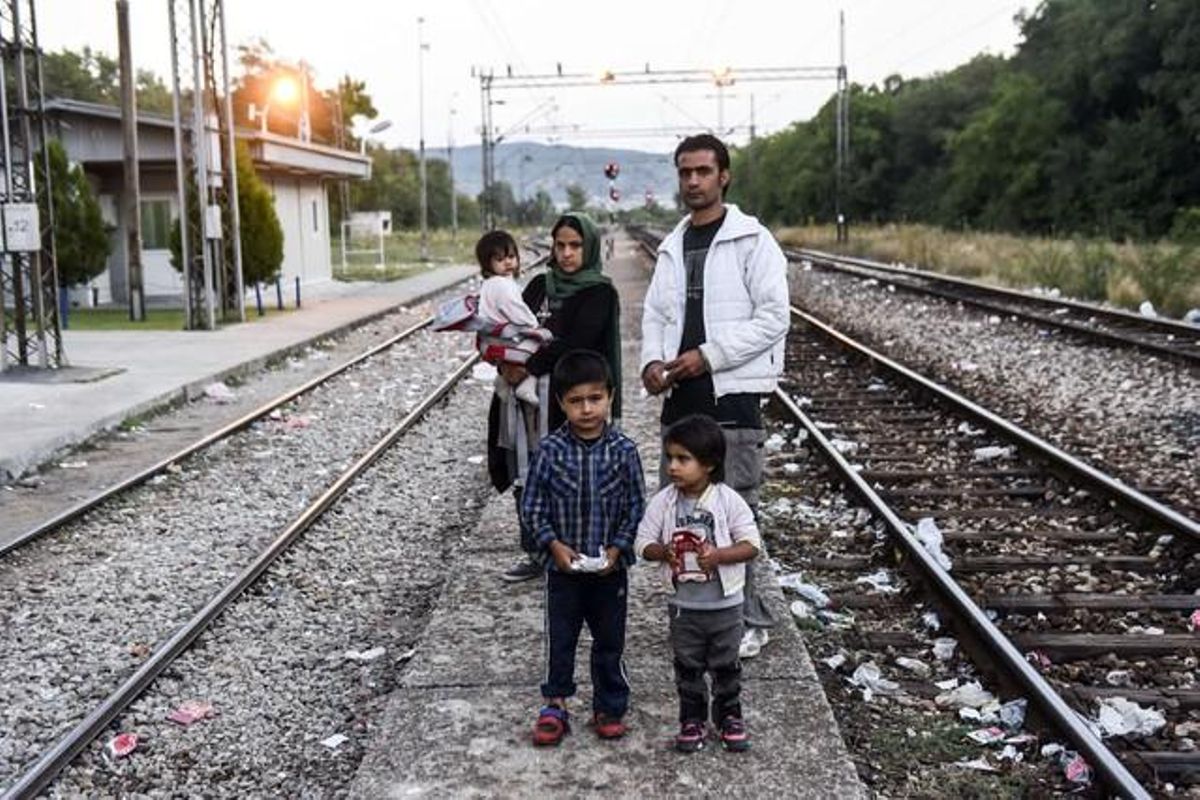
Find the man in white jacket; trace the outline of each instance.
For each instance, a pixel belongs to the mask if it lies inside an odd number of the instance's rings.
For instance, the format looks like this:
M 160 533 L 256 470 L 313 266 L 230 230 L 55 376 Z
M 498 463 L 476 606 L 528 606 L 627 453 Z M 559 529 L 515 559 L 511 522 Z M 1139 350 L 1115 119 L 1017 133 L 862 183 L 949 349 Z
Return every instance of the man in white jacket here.
M 785 257 L 772 235 L 757 219 L 722 201 L 731 179 L 728 149 L 715 135 L 703 134 L 683 139 L 675 153 L 680 195 L 690 212 L 660 244 L 652 281 L 645 299 L 642 326 L 641 376 L 647 391 L 655 395 L 666 393 L 661 420 L 664 428 L 685 415 L 697 413 L 709 415 L 721 425 L 727 441 L 726 480 L 755 509 L 762 480 L 764 434 L 761 411 L 762 398 L 773 391 L 782 372 L 790 312 Z M 747 596 L 746 623 L 759 627 L 772 624 L 765 606 L 757 596 Z M 665 485 L 665 462 L 660 469 L 660 485 Z

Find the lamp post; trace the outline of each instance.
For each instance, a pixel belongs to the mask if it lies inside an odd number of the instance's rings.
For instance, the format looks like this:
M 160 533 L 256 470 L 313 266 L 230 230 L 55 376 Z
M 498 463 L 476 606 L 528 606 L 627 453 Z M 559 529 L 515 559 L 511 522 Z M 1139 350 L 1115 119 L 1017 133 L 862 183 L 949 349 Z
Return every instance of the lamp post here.
M 419 166 L 420 188 L 420 257 L 422 261 L 429 261 L 428 242 L 428 207 L 424 128 L 423 74 L 424 54 L 428 47 L 424 40 L 423 29 L 424 17 L 418 17 L 418 68 L 419 90 Z

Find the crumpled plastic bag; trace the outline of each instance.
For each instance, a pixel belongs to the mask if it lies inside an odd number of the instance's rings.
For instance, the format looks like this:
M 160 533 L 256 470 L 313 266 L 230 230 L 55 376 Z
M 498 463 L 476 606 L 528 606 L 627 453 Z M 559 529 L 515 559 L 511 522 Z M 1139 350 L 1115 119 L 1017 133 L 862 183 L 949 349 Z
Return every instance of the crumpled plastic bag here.
M 943 552 L 944 539 L 932 517 L 924 517 L 919 520 L 914 532 L 915 536 L 922 546 L 937 562 L 944 569 L 948 571 L 952 568 L 951 559 Z
M 950 691 L 936 696 L 935 703 L 941 707 L 959 707 L 980 708 L 995 701 L 995 696 L 990 692 L 984 689 L 978 681 L 973 681 L 961 685 Z
M 859 665 L 848 680 L 863 690 L 863 699 L 869 702 L 875 693 L 888 694 L 896 692 L 900 687 L 897 682 L 883 678 L 880 668 L 872 660 Z
M 797 572 L 779 576 L 777 580 L 782 589 L 793 592 L 817 608 L 825 608 L 829 606 L 831 601 L 827 594 L 818 587 L 803 580 L 802 574 Z
M 1122 697 L 1110 697 L 1098 700 L 1098 715 L 1096 721 L 1100 729 L 1102 737 L 1134 735 L 1139 736 L 1150 736 L 1166 725 L 1165 717 L 1155 709 L 1143 707 Z

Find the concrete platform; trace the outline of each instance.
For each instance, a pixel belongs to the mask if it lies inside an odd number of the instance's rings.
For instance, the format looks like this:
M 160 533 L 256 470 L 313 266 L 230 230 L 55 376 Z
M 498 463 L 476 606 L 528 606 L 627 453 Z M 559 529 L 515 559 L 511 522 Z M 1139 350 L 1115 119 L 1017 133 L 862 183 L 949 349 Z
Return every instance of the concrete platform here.
M 70 367 L 58 371 L 13 369 L 0 374 L 0 479 L 15 477 L 50 458 L 57 451 L 80 442 L 131 417 L 145 414 L 197 394 L 210 382 L 256 370 L 266 362 L 433 294 L 477 272 L 474 265 L 444 267 L 391 283 L 333 283 L 309 290 L 302 309 L 212 331 L 64 331 L 64 348 Z
M 744 667 L 744 709 L 754 744 L 749 754 L 725 753 L 713 738 L 703 752 L 686 757 L 669 747 L 677 728 L 677 710 L 663 588 L 651 566 L 636 565 L 631 572 L 625 663 L 632 687 L 629 736 L 617 742 L 602 742 L 586 727 L 592 697 L 586 657 L 591 643 L 585 631 L 577 655 L 578 696 L 570 703 L 574 731 L 558 748 L 534 749 L 530 740 L 543 670 L 543 581 L 507 586 L 497 576 L 516 556 L 516 523 L 511 496 L 494 497 L 474 530 L 463 530 L 447 564 L 447 583 L 412 659 L 402 669 L 397 688 L 377 722 L 349 794 L 357 798 L 574 796 L 596 794 L 650 798 L 735 793 L 740 796 L 836 798 L 866 797 L 800 635 L 764 559 L 755 561 L 756 575 L 778 622 L 764 651 Z M 648 277 L 631 240 L 618 239 L 618 255 L 610 269 L 622 293 L 625 382 L 625 432 L 638 442 L 650 489 L 657 481 L 658 400 L 641 397 L 636 379 L 640 307 Z

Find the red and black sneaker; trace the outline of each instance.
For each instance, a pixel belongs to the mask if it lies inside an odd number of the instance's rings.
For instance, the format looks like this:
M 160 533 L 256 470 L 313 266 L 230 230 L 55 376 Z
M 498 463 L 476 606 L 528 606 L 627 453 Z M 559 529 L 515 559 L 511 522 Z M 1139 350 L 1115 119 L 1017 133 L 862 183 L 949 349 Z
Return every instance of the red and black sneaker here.
M 675 738 L 674 747 L 678 752 L 687 753 L 693 753 L 703 749 L 705 737 L 705 728 L 704 723 L 697 721 L 682 722 L 680 730 Z
M 602 739 L 617 739 L 622 737 L 627 733 L 627 728 L 621 718 L 611 716 L 602 712 L 596 712 L 593 717 L 593 727 L 598 737 Z
M 737 716 L 731 715 L 724 718 L 720 726 L 720 736 L 722 744 L 726 750 L 734 752 L 742 752 L 750 749 L 751 745 L 749 735 L 746 730 L 743 720 Z

